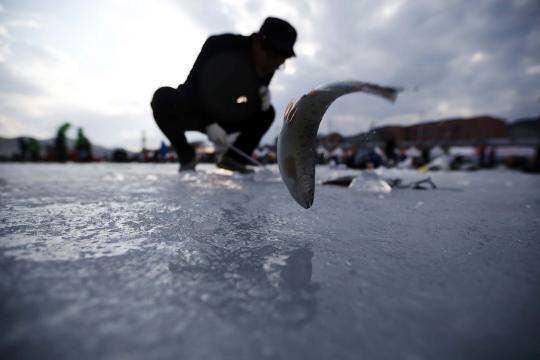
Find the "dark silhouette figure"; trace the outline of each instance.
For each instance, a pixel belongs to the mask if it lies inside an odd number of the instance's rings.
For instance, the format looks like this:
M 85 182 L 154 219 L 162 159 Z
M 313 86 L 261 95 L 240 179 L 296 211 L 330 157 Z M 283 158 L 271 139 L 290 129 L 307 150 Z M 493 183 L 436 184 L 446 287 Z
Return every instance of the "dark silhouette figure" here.
M 421 150 L 422 165 L 419 166 L 427 165 L 431 160 L 431 148 L 428 146 L 424 146 Z
M 397 162 L 398 160 L 396 150 L 396 143 L 394 139 L 388 139 L 390 140 L 386 141 L 384 149 L 384 153 L 388 162 L 387 166 L 394 166 Z
M 72 126 L 68 123 L 63 123 L 57 131 L 57 135 L 55 139 L 54 147 L 55 151 L 55 160 L 60 162 L 64 162 L 68 160 L 68 155 L 66 135 L 67 130 Z
M 478 167 L 480 168 L 482 168 L 486 167 L 486 146 L 483 144 L 481 144 L 476 147 L 476 150 L 478 158 Z
M 115 148 L 112 153 L 111 160 L 113 162 L 128 162 L 129 160 L 129 156 L 126 150 L 119 148 Z
M 21 137 L 17 139 L 18 143 L 19 151 L 19 156 L 21 161 L 25 161 L 27 159 L 28 155 L 28 143 L 26 138 L 22 137 Z
M 82 128 L 79 128 L 77 138 L 75 142 L 75 148 L 77 155 L 77 160 L 83 162 L 87 162 L 92 160 L 92 146 L 88 138 L 85 136 Z
M 250 156 L 262 137 L 271 125 L 275 116 L 275 111 L 270 101 L 269 84 L 275 72 L 287 58 L 295 56 L 293 48 L 296 38 L 296 31 L 287 21 L 270 17 L 265 20 L 259 31 L 247 36 L 232 34 L 211 35 L 204 44 L 185 82 L 176 89 L 169 87 L 159 88 L 155 93 L 151 102 L 154 118 L 158 126 L 170 141 L 177 153 L 181 165 L 180 170 L 193 170 L 197 162 L 194 149 L 186 140 L 185 131 L 191 130 L 203 132 L 216 144 L 228 148 L 227 134 L 241 132 L 233 145 Z M 246 160 L 235 152 L 229 149 L 218 162 L 219 167 L 246 173 Z
M 27 137 L 18 137 L 19 154 L 15 156 L 14 160 L 25 161 L 39 161 L 41 158 L 40 154 L 41 148 L 39 141 L 33 138 Z
M 493 168 L 497 166 L 497 161 L 496 148 L 495 146 L 491 146 L 488 153 L 486 165 L 487 168 Z
M 532 159 L 523 166 L 523 170 L 527 172 L 538 173 L 540 172 L 540 145 L 537 145 L 535 149 L 535 153 Z
M 41 154 L 40 156 L 41 150 L 41 145 L 37 139 L 33 138 L 27 138 L 27 148 L 29 156 L 29 160 L 32 161 L 39 161 L 41 158 Z
M 167 155 L 169 151 L 169 148 L 162 140 L 159 151 L 160 158 L 163 162 L 164 161 L 167 159 Z

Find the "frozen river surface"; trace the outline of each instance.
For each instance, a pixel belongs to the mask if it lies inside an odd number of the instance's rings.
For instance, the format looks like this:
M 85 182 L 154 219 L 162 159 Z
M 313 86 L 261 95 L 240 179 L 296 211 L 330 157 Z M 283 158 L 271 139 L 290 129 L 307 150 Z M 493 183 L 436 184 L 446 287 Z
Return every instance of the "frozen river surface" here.
M 221 175 L 209 164 L 196 173 L 178 175 L 176 165 L 111 164 L 65 165 L 39 164 L 4 164 L 0 166 L 0 359 L 536 359 L 540 358 L 540 177 L 501 170 L 476 172 L 430 173 L 438 188 L 433 190 L 395 189 L 388 193 L 370 193 L 342 187 L 318 186 L 314 206 L 307 211 L 296 204 L 278 178 L 262 178 L 257 181 Z M 426 175 L 403 170 L 386 171 L 382 177 L 416 179 Z M 318 167 L 319 180 L 352 172 Z

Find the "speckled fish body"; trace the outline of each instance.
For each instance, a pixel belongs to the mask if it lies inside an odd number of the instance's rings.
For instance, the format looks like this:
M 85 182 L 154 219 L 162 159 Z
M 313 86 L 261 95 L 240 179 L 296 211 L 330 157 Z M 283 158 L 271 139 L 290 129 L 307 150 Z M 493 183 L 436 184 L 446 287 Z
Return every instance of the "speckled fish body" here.
M 373 84 L 356 81 L 343 81 L 329 84 L 319 87 L 302 96 L 296 103 L 290 102 L 285 109 L 283 125 L 278 140 L 278 163 L 281 176 L 290 193 L 297 203 L 306 209 L 312 206 L 314 198 L 315 186 L 316 138 L 320 123 L 324 114 L 333 101 L 343 95 L 356 92 L 366 92 L 385 98 L 390 101 L 395 101 L 399 89 L 388 87 L 383 87 Z

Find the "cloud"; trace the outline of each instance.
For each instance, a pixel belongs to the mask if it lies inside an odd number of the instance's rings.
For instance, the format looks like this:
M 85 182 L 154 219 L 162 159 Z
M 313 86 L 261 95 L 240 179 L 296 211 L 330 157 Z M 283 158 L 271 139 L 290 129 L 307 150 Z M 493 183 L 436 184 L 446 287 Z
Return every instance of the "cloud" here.
M 94 127 L 103 133 L 98 138 L 107 138 L 122 144 L 124 140 L 114 132 L 108 132 L 98 119 L 106 119 L 117 122 L 109 127 L 126 126 L 124 119 L 138 119 L 129 125 L 136 124 L 140 130 L 155 128 L 149 112 L 149 102 L 154 90 L 164 83 L 159 78 L 166 78 L 167 71 L 182 69 L 182 62 L 190 63 L 196 54 L 191 54 L 185 59 L 179 58 L 182 53 L 182 47 L 171 48 L 170 44 L 177 40 L 179 35 L 189 33 L 191 38 L 181 41 L 185 47 L 191 42 L 198 42 L 197 29 L 189 28 L 189 21 L 180 21 L 178 12 L 166 8 L 152 7 L 146 11 L 146 3 L 141 3 L 129 9 L 131 17 L 126 18 L 121 28 L 114 31 L 109 26 L 117 27 L 119 18 L 112 10 L 99 15 L 105 24 L 98 28 L 87 28 L 78 33 L 75 47 L 68 47 L 66 42 L 54 42 L 55 36 L 65 37 L 72 42 L 71 33 L 65 30 L 59 34 L 51 33 L 51 18 L 44 18 L 46 25 L 41 31 L 36 31 L 37 22 L 25 21 L 24 14 L 18 12 L 17 19 L 7 18 L 2 28 L 17 29 L 1 37 L 9 51 L 0 54 L 7 54 L 5 63 L 0 64 L 0 114 L 28 123 L 27 133 L 41 133 L 30 123 L 38 121 L 53 132 L 55 123 L 66 118 L 96 119 L 95 124 L 89 121 L 86 125 L 90 128 Z M 102 33 L 106 33 L 110 42 L 99 42 L 99 46 L 87 51 Z M 172 50 L 165 56 L 155 56 L 164 53 L 163 46 Z M 80 36 L 89 36 L 89 41 L 83 41 Z M 74 18 L 86 15 L 74 13 Z M 151 30 L 159 31 L 158 38 Z M 185 74 L 190 68 L 185 65 Z M 115 7 L 108 2 L 107 6 Z
M 29 28 L 37 29 L 41 27 L 41 25 L 37 20 L 33 19 L 27 19 L 23 20 L 13 20 L 6 23 L 6 26 L 10 27 L 14 27 Z
M 37 85 L 30 81 L 26 80 L 21 76 L 20 76 L 7 66 L 0 64 L 0 95 L 5 96 L 11 94 L 21 94 L 25 95 L 40 94 L 43 92 Z
M 8 55 L 9 49 L 7 45 L 7 41 L 6 40 L 8 32 L 6 27 L 0 24 L 0 64 L 5 63 L 6 59 Z
M 15 137 L 21 134 L 22 132 L 27 131 L 27 125 L 25 122 L 8 117 L 0 114 L 0 132 L 1 136 L 6 137 Z
M 29 131 L 53 131 L 56 124 L 67 118 L 79 122 L 96 141 L 128 146 L 141 146 L 137 134 L 145 130 L 150 143 L 163 137 L 153 123 L 147 102 L 155 88 L 162 85 L 177 85 L 184 80 L 206 36 L 226 32 L 250 33 L 256 31 L 266 16 L 272 15 L 288 19 L 298 30 L 297 57 L 288 61 L 283 70 L 277 73 L 271 84 L 272 96 L 277 112 L 277 119 L 263 141 L 270 142 L 279 133 L 284 105 L 316 86 L 337 80 L 354 79 L 404 87 L 409 91 L 402 93 L 394 106 L 366 94 L 353 94 L 340 99 L 330 108 L 321 125 L 321 131 L 341 131 L 348 134 L 367 130 L 372 124 L 409 124 L 416 121 L 466 115 L 485 114 L 514 118 L 540 114 L 540 63 L 540 24 L 540 3 L 536 0 L 502 1 L 445 1 L 441 0 L 336 2 L 332 1 L 294 1 L 224 0 L 214 2 L 212 6 L 197 1 L 179 0 L 150 5 L 143 1 L 134 1 L 129 8 L 120 0 L 96 3 L 96 14 L 83 13 L 85 2 L 70 2 L 69 12 L 61 6 L 41 5 L 35 14 L 26 13 L 14 3 L 0 23 L 0 116 L 28 125 Z M 57 11 L 71 14 L 69 18 L 56 15 Z

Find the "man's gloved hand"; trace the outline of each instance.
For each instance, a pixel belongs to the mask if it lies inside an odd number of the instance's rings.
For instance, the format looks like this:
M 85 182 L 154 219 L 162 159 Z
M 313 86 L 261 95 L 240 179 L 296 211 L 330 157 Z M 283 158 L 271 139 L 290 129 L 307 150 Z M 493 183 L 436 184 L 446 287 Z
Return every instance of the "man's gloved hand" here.
M 206 127 L 206 133 L 208 137 L 213 143 L 224 147 L 228 147 L 229 146 L 227 133 L 226 132 L 223 128 L 216 123 L 212 123 Z
M 259 89 L 259 93 L 261 101 L 261 109 L 263 112 L 268 110 L 270 108 L 271 104 L 271 96 L 270 91 L 267 86 L 261 86 Z

